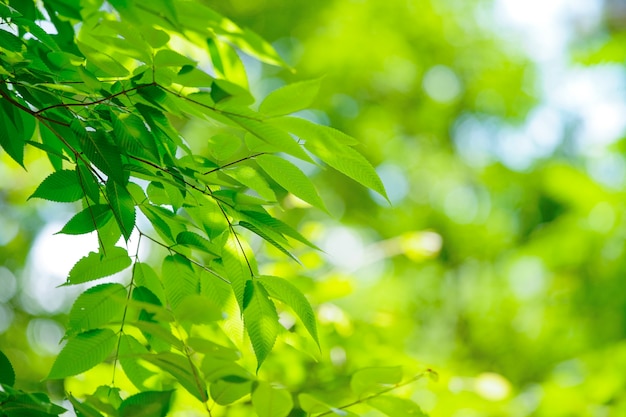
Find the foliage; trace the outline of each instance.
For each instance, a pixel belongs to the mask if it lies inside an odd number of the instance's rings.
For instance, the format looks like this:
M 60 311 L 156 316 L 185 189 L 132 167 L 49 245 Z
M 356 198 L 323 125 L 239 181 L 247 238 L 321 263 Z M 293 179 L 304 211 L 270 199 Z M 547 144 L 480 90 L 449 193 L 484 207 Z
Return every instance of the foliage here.
M 326 206 L 302 167 L 326 164 L 386 197 L 384 187 L 370 163 L 351 147 L 357 142 L 334 129 L 292 116 L 310 105 L 318 93 L 321 79 L 302 81 L 274 90 L 255 107 L 239 52 L 271 65 L 288 66 L 268 43 L 203 4 L 189 1 L 22 2 L 0 2 L 0 89 L 3 129 L 0 144 L 13 161 L 26 168 L 27 148 L 37 148 L 48 158 L 52 171 L 29 197 L 81 206 L 59 233 L 74 235 L 96 233 L 99 248 L 76 262 L 63 286 L 87 285 L 71 307 L 62 347 L 45 379 L 62 380 L 90 371 L 104 362 L 111 364 L 111 386 L 101 379 L 96 391 L 81 398 L 67 392 L 68 403 L 79 416 L 165 416 L 170 412 L 174 389 L 181 388 L 211 415 L 226 415 L 234 401 L 264 416 L 336 413 L 365 399 L 335 409 L 304 405 L 314 400 L 295 402 L 290 391 L 275 385 L 281 381 L 259 373 L 279 338 L 288 333 L 278 314 L 291 310 L 308 336 L 295 329 L 300 338 L 310 337 L 320 347 L 314 311 L 301 290 L 287 279 L 265 274 L 249 242 L 255 235 L 297 263 L 293 244 L 316 246 L 272 214 L 288 193 L 323 211 Z M 3 378 L 0 415 L 57 415 L 65 411 L 41 394 L 28 394 L 13 388 L 15 375 Z M 159 269 L 139 255 L 146 244 L 163 252 Z M 188 141 L 184 129 L 190 119 L 201 125 L 205 134 Z M 383 370 L 369 373 L 369 380 L 399 385 L 401 375 L 387 382 Z M 129 283 L 95 282 L 124 271 L 130 274 Z M 371 406 L 397 415 L 399 406 L 392 401 Z M 2 368 L 13 370 L 9 361 L 2 353 Z M 356 383 L 355 395 L 362 396 L 362 383 Z M 250 368 L 250 345 L 257 365 Z M 120 381 L 122 372 L 131 385 Z

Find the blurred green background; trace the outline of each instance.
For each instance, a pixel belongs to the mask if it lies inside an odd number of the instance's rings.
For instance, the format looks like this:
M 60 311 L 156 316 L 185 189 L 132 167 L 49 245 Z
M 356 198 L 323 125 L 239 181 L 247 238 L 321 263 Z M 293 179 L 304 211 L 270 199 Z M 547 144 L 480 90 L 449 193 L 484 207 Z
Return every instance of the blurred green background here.
M 326 253 L 301 252 L 306 268 L 295 267 L 278 255 L 267 257 L 265 271 L 294 277 L 316 305 L 322 331 L 324 360 L 318 362 L 282 344 L 265 366 L 267 374 L 294 390 L 314 393 L 335 405 L 341 405 L 352 373 L 362 367 L 402 365 L 409 374 L 430 367 L 441 375 L 437 382 L 420 381 L 399 390 L 399 394 L 413 399 L 432 417 L 525 416 L 626 416 L 626 318 L 624 185 L 626 181 L 626 70 L 626 7 L 621 0 L 492 0 L 296 0 L 232 1 L 207 4 L 267 38 L 297 70 L 293 73 L 246 60 L 253 90 L 259 98 L 286 82 L 323 77 L 323 89 L 314 109 L 301 115 L 338 128 L 361 140 L 360 150 L 375 165 L 388 190 L 391 205 L 333 171 L 310 171 L 334 216 L 296 208 L 284 216 L 320 246 Z M 46 163 L 32 154 L 27 175 L 2 155 L 0 167 L 0 347 L 10 346 L 22 387 L 38 389 L 57 350 L 70 292 L 49 293 L 80 256 L 86 253 L 85 242 L 52 235 L 71 214 L 64 206 L 24 201 L 45 175 Z M 53 267 L 46 262 L 54 248 L 60 249 Z M 75 254 L 69 245 L 83 247 Z

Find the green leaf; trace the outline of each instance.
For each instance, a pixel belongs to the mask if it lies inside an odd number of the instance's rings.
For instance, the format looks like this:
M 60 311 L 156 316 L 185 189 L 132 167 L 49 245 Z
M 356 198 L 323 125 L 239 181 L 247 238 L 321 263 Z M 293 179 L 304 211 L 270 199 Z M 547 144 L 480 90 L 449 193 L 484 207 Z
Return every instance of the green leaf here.
M 321 250 L 298 232 L 282 221 L 273 217 L 264 211 L 254 211 L 242 210 L 241 213 L 266 226 L 270 227 L 276 232 L 290 237 L 316 250 Z
M 182 66 L 186 65 L 195 66 L 197 63 L 189 58 L 176 52 L 168 49 L 164 49 L 157 52 L 154 58 L 154 65 L 158 67 L 167 66 Z
M 303 393 L 298 395 L 298 398 L 301 408 L 305 411 L 310 414 L 316 414 L 321 413 L 332 414 L 344 417 L 358 417 L 357 415 L 347 410 L 333 407 L 325 403 L 309 394 Z
M 264 230 L 260 228 L 253 224 L 244 221 L 240 221 L 239 225 L 251 231 L 259 236 L 278 249 L 283 253 L 298 263 L 300 263 L 300 261 L 276 240 L 285 240 L 282 235 L 276 234 L 271 230 Z
M 306 140 L 304 147 L 327 164 L 350 178 L 375 191 L 387 199 L 386 191 L 383 184 L 375 170 L 364 156 L 348 145 L 354 144 L 352 138 L 334 129 L 324 126 L 316 125 L 303 119 L 288 117 L 273 121 L 273 123 L 294 133 L 301 138 Z
M 194 248 L 215 256 L 219 256 L 219 248 L 215 245 L 205 238 L 194 232 L 187 231 L 183 231 L 177 235 L 176 240 L 177 244 L 183 245 Z
M 427 417 L 427 416 L 416 403 L 408 399 L 385 395 L 383 396 L 378 396 L 367 400 L 367 403 L 390 417 L 408 417 L 412 416 L 419 417 Z
M 234 380 L 223 379 L 219 379 L 210 384 L 210 396 L 217 404 L 226 405 L 233 403 L 251 392 L 253 381 L 236 378 L 231 378 Z
M 78 417 L 104 417 L 101 413 L 90 405 L 86 401 L 82 403 L 70 394 L 69 399 Z
M 119 355 L 118 359 L 128 379 L 140 390 L 146 390 L 145 382 L 154 375 L 154 372 L 145 368 L 138 359 L 143 355 L 149 354 L 147 348 L 132 336 L 125 334 L 120 336 Z
M 141 392 L 130 397 L 124 400 L 119 409 L 120 417 L 166 417 L 169 411 L 172 397 L 174 390 L 169 390 L 167 391 L 151 391 Z
M 13 386 L 15 382 L 15 373 L 13 368 L 9 360 L 4 353 L 0 350 L 0 384 L 8 385 L 9 386 Z
M 216 160 L 221 161 L 231 157 L 241 146 L 242 143 L 240 138 L 236 136 L 229 134 L 224 133 L 220 134 L 214 135 L 208 140 L 209 152 Z
M 9 32 L 4 30 L 0 29 L 0 48 L 3 48 L 9 51 L 20 52 L 23 46 L 23 42 L 20 38 Z
M 128 241 L 135 225 L 135 219 L 136 215 L 135 210 L 135 206 L 132 197 L 126 188 L 126 187 L 118 183 L 119 182 L 109 180 L 106 185 L 106 193 L 112 210 L 120 229 L 126 241 Z
M 225 104 L 219 104 L 219 109 L 224 115 L 260 140 L 274 147 L 277 151 L 287 153 L 300 159 L 308 162 L 312 162 L 311 158 L 304 150 L 301 145 L 294 140 L 287 132 L 280 128 L 265 121 L 261 115 L 256 113 L 245 107 Z
M 122 184 L 125 182 L 124 173 L 120 149 L 109 141 L 102 131 L 88 132 L 77 119 L 73 119 L 70 125 L 71 130 L 77 135 L 85 154 L 93 164 L 111 179 Z
M 131 260 L 126 250 L 120 247 L 115 246 L 106 249 L 106 255 L 99 253 L 92 252 L 87 256 L 79 260 L 70 271 L 67 281 L 65 285 L 73 285 L 95 280 L 115 274 L 125 269 L 131 265 Z
M 84 194 L 77 177 L 76 171 L 68 170 L 61 170 L 51 174 L 43 181 L 29 198 L 40 198 L 57 202 L 73 202 L 79 200 Z
M 87 196 L 94 202 L 98 203 L 100 199 L 100 188 L 94 175 L 90 169 L 82 163 L 80 161 L 77 165 L 78 180 L 81 187 L 84 191 Z
M 162 352 L 157 354 L 153 354 L 143 355 L 142 358 L 155 365 L 172 375 L 180 385 L 181 385 L 190 393 L 203 403 L 207 398 L 206 383 L 198 376 L 200 375 L 196 367 L 187 357 L 170 352 Z
M 273 155 L 264 154 L 257 157 L 256 161 L 267 174 L 275 181 L 286 190 L 303 200 L 314 206 L 326 211 L 326 209 L 313 184 L 301 170 L 292 163 L 286 160 Z
M 159 342 L 165 342 L 165 347 L 169 348 L 170 346 L 182 351 L 184 347 L 183 342 L 174 335 L 171 331 L 168 323 L 161 323 L 139 320 L 139 321 L 126 323 L 137 328 L 145 335 L 150 336 L 145 338 L 147 338 L 152 346 L 153 350 L 162 350 L 163 344 Z
M 203 338 L 195 337 L 191 337 L 187 339 L 187 343 L 193 350 L 212 357 L 235 361 L 239 359 L 240 357 L 239 351 L 218 344 Z
M 145 263 L 140 262 L 136 262 L 133 269 L 135 285 L 145 287 L 157 297 L 161 305 L 165 305 L 166 302 L 164 290 L 161 281 L 151 266 Z
M 105 360 L 113 350 L 116 344 L 117 338 L 116 334 L 110 329 L 94 329 L 77 335 L 69 340 L 58 355 L 46 379 L 61 379 L 70 376 L 79 374 L 88 370 Z
M 237 301 L 241 310 L 244 308 L 244 294 L 246 286 L 246 282 L 251 278 L 251 273 L 247 265 L 246 260 L 238 243 L 237 238 L 230 233 L 222 250 L 222 262 L 227 276 L 230 282 Z
M 182 323 L 201 324 L 209 324 L 213 322 L 221 320 L 224 318 L 219 307 L 213 303 L 213 301 L 206 297 L 197 294 L 193 294 L 184 298 L 182 302 L 175 311 L 176 318 Z
M 315 79 L 313 80 L 298 82 L 284 86 L 270 93 L 263 101 L 260 105 L 259 110 L 262 113 L 269 116 L 277 116 L 284 115 L 308 108 L 312 103 L 319 92 L 321 79 Z
M 58 233 L 74 235 L 89 233 L 104 226 L 112 216 L 112 212 L 109 206 L 104 204 L 100 204 L 87 207 L 72 217 Z
M 120 319 L 124 308 L 124 302 L 127 294 L 125 287 L 117 283 L 108 283 L 95 286 L 88 289 L 80 295 L 73 304 L 69 314 L 69 318 L 66 332 L 66 336 L 72 336 L 85 331 L 98 328 L 110 322 L 115 319 Z
M 226 174 L 252 190 L 256 191 L 261 197 L 271 202 L 276 202 L 276 196 L 273 190 L 269 186 L 265 178 L 258 173 L 255 169 L 250 166 L 245 165 L 241 165 L 227 170 Z
M 252 394 L 251 400 L 256 412 L 259 417 L 287 417 L 293 407 L 293 401 L 290 393 L 286 390 L 272 387 L 268 382 L 260 381 Z
M 5 100 L 0 100 L 0 121 L 3 127 L 0 131 L 0 145 L 12 159 L 22 166 L 24 166 L 23 162 L 25 143 L 25 136 L 24 132 L 20 132 L 14 122 L 15 121 L 16 113 Z
M 270 296 L 279 300 L 289 306 L 296 314 L 300 319 L 311 336 L 319 346 L 319 341 L 318 337 L 316 320 L 314 312 L 309 302 L 301 291 L 288 281 L 282 278 L 273 276 L 261 276 L 258 281 L 268 292 Z
M 350 385 L 352 390 L 357 397 L 362 397 L 367 394 L 373 394 L 379 392 L 384 389 L 399 383 L 401 381 L 403 373 L 402 371 L 402 367 L 398 366 L 399 367 L 375 367 L 362 369 L 354 373 L 351 379 Z
M 189 261 L 180 255 L 171 255 L 164 258 L 162 269 L 162 281 L 164 286 L 166 299 L 175 312 L 186 297 L 199 292 L 199 280 L 192 267 Z
M 255 280 L 251 280 L 246 283 L 244 307 L 244 323 L 252 344 L 257 360 L 257 371 L 272 349 L 277 337 L 280 327 L 276 310 L 265 289 Z
M 128 75 L 129 71 L 112 56 L 104 52 L 94 48 L 80 41 L 76 41 L 76 45 L 87 59 L 89 66 L 93 65 L 95 68 L 94 75 L 101 76 L 124 77 Z

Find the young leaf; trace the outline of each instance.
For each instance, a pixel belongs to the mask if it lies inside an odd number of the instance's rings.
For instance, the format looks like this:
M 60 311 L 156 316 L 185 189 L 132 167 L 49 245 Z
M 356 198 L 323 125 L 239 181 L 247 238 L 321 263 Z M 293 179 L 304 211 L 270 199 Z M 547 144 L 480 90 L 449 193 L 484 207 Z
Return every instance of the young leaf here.
M 46 379 L 60 379 L 87 371 L 107 358 L 114 348 L 116 344 L 117 338 L 116 334 L 110 329 L 94 329 L 77 335 L 69 340 L 58 355 Z
M 286 190 L 298 197 L 314 206 L 326 211 L 324 204 L 312 183 L 300 169 L 290 162 L 286 160 L 273 155 L 265 154 L 257 157 L 256 161 L 267 174 L 275 181 Z
M 82 403 L 70 394 L 69 396 L 69 400 L 73 407 L 75 412 L 78 417 L 104 417 L 100 412 L 90 405 L 86 401 Z
M 272 349 L 277 337 L 280 327 L 276 310 L 265 289 L 255 280 L 249 280 L 246 284 L 244 304 L 244 323 L 251 341 L 257 360 L 257 371 Z
M 169 352 L 163 352 L 156 354 L 143 355 L 142 358 L 155 365 L 172 375 L 180 385 L 202 402 L 206 401 L 207 397 L 206 384 L 199 376 L 199 372 L 193 363 L 184 356 Z
M 300 261 L 276 240 L 285 240 L 282 235 L 276 234 L 270 230 L 265 230 L 250 223 L 244 221 L 240 221 L 239 225 L 251 231 L 259 236 L 278 249 L 283 253 L 298 263 L 300 263 Z
M 276 202 L 276 196 L 273 190 L 269 186 L 265 178 L 258 173 L 255 169 L 250 166 L 245 165 L 241 165 L 227 170 L 226 174 L 252 190 L 256 191 L 259 196 L 271 202 Z
M 79 260 L 70 271 L 67 281 L 65 285 L 72 285 L 91 281 L 112 275 L 125 269 L 131 265 L 131 260 L 126 250 L 120 247 L 115 246 L 106 249 L 106 255 L 98 253 L 92 252 L 87 256 Z
M 301 408 L 309 414 L 313 414 L 324 413 L 324 415 L 335 415 L 343 417 L 358 417 L 357 415 L 347 410 L 333 407 L 325 403 L 309 394 L 303 393 L 298 395 L 298 398 Z
M 92 205 L 87 207 L 72 217 L 58 233 L 74 235 L 89 233 L 104 226 L 106 224 L 113 214 L 109 206 L 105 204 L 100 204 L 96 205 Z
M 102 131 L 88 132 L 80 123 L 77 119 L 73 119 L 70 125 L 71 129 L 78 137 L 85 154 L 94 165 L 110 178 L 122 184 L 124 183 L 124 172 L 121 157 L 121 153 L 118 147 L 110 143 Z
M 66 170 L 61 170 L 51 174 L 43 181 L 29 198 L 40 198 L 57 202 L 73 202 L 79 200 L 84 194 L 77 177 L 76 171 Z
M 265 381 L 260 381 L 252 394 L 251 399 L 256 412 L 259 417 L 284 417 L 288 416 L 293 407 L 293 401 L 291 395 L 287 390 L 275 388 Z
M 372 394 L 380 391 L 385 388 L 400 382 L 402 378 L 402 369 L 399 365 L 398 367 L 375 367 L 362 369 L 354 373 L 351 379 L 350 385 L 352 390 L 357 397 L 362 397 L 367 394 Z
M 175 241 L 179 244 L 191 247 L 195 249 L 198 249 L 211 255 L 218 256 L 219 249 L 215 245 L 205 238 L 196 233 L 188 231 L 185 231 L 178 234 Z
M 199 292 L 199 280 L 188 260 L 179 255 L 170 256 L 165 257 L 162 268 L 162 278 L 165 291 L 165 295 L 168 302 L 175 312 L 185 297 Z
M 115 218 L 126 241 L 129 239 L 135 224 L 135 216 L 136 216 L 134 204 L 132 197 L 126 188 L 122 185 L 115 181 L 108 181 L 106 185 L 106 193 Z
M 364 156 L 349 146 L 359 144 L 355 139 L 331 127 L 318 125 L 304 119 L 293 117 L 285 117 L 271 120 L 270 123 L 288 131 L 305 140 L 305 148 L 332 167 L 350 178 L 375 191 L 387 199 L 384 186 L 375 170 Z
M 80 295 L 73 304 L 69 314 L 69 320 L 66 332 L 66 336 L 72 336 L 85 331 L 98 328 L 121 316 L 124 309 L 124 301 L 126 297 L 126 291 L 125 287 L 117 283 L 108 283 L 95 286 L 88 289 Z
M 170 390 L 166 391 L 147 391 L 136 394 L 124 400 L 119 409 L 120 417 L 166 417 L 169 411 L 172 397 L 174 390 Z
M 224 405 L 231 404 L 251 392 L 253 382 L 246 379 L 235 377 L 225 377 L 227 378 L 217 380 L 211 383 L 209 388 L 211 397 L 217 404 Z
M 317 326 L 314 312 L 308 301 L 302 293 L 292 284 L 288 281 L 282 278 L 273 276 L 262 276 L 257 281 L 267 290 L 271 297 L 276 298 L 290 307 L 300 319 L 311 336 L 319 346 L 319 341 L 317 331 Z
M 260 105 L 259 110 L 262 113 L 269 116 L 277 116 L 284 115 L 308 108 L 316 97 L 320 88 L 320 78 L 312 80 L 294 83 L 282 87 L 270 93 L 263 101 Z
M 248 268 L 246 262 L 236 238 L 229 233 L 226 243 L 222 249 L 222 261 L 226 274 L 229 279 L 237 301 L 241 310 L 244 308 L 244 294 L 246 286 L 246 282 L 251 278 L 251 273 Z
M 382 396 L 378 396 L 367 400 L 367 403 L 390 417 L 408 417 L 412 416 L 417 417 L 427 417 L 427 416 L 416 403 L 408 399 L 384 395 Z
M 145 355 L 149 353 L 145 346 L 132 336 L 125 334 L 120 336 L 119 349 L 119 356 L 118 358 L 124 372 L 130 381 L 140 390 L 144 390 L 148 389 L 145 385 L 146 380 L 154 375 L 155 373 L 145 368 L 138 359 L 141 355 Z
M 254 211 L 242 210 L 241 213 L 244 214 L 255 221 L 272 228 L 276 232 L 290 237 L 316 250 L 321 250 L 297 231 L 282 221 L 273 217 L 264 211 Z
M 8 385 L 9 386 L 13 386 L 15 382 L 15 373 L 13 368 L 9 360 L 4 353 L 0 350 L 0 384 Z

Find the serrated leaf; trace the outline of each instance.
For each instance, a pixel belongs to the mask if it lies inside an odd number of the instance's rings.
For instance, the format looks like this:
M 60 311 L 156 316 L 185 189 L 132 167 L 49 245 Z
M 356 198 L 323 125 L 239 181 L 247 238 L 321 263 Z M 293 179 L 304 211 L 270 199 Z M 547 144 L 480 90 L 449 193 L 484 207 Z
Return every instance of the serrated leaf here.
M 385 395 L 383 396 L 378 396 L 367 400 L 367 403 L 390 417 L 408 417 L 412 416 L 419 417 L 427 417 L 427 416 L 416 403 L 408 399 Z
M 244 294 L 246 286 L 246 282 L 251 278 L 251 274 L 236 238 L 230 234 L 229 235 L 226 242 L 222 249 L 222 262 L 227 276 L 230 282 L 237 301 L 241 310 L 243 310 L 244 304 Z
M 138 262 L 134 264 L 134 280 L 137 286 L 144 286 L 156 296 L 162 305 L 166 304 L 164 290 L 160 280 L 153 268 L 149 264 Z
M 288 281 L 282 278 L 273 276 L 260 276 L 258 281 L 268 292 L 270 296 L 279 300 L 287 305 L 296 313 L 313 339 L 319 346 L 319 342 L 317 330 L 317 324 L 314 312 L 309 302 L 301 291 Z
M 93 164 L 111 179 L 122 184 L 125 182 L 123 166 L 121 158 L 121 153 L 118 147 L 109 142 L 104 133 L 99 131 L 91 132 L 87 131 L 77 119 L 73 119 L 70 125 L 71 130 L 77 135 L 85 154 Z
M 121 318 L 122 313 L 124 309 L 124 301 L 126 297 L 126 291 L 125 287 L 117 283 L 108 283 L 95 286 L 88 289 L 78 296 L 70 311 L 66 334 L 68 337 L 89 330 L 98 328 L 117 318 Z
M 61 379 L 70 376 L 79 374 L 88 370 L 105 360 L 113 350 L 116 344 L 117 338 L 116 334 L 110 329 L 94 329 L 77 335 L 69 339 L 67 343 L 58 355 L 46 379 Z
M 154 375 L 155 373 L 143 367 L 138 359 L 143 355 L 148 354 L 148 349 L 132 336 L 126 334 L 122 334 L 120 339 L 119 350 L 119 355 L 118 359 L 126 375 L 133 384 L 140 390 L 146 390 L 145 381 Z
M 226 405 L 233 403 L 251 392 L 252 388 L 252 381 L 246 380 L 244 379 L 231 381 L 226 379 L 220 379 L 211 383 L 209 388 L 211 397 L 217 404 Z
M 280 327 L 276 310 L 265 289 L 255 280 L 251 280 L 246 283 L 244 307 L 244 324 L 251 341 L 257 360 L 257 371 L 272 349 L 276 340 Z
M 270 230 L 264 230 L 250 223 L 244 221 L 240 221 L 239 225 L 251 231 L 259 236 L 286 255 L 298 263 L 301 262 L 292 254 L 281 244 L 276 241 L 279 240 L 284 240 L 283 236 L 276 234 Z
M 215 256 L 219 256 L 219 249 L 212 243 L 207 239 L 194 232 L 188 231 L 183 231 L 177 235 L 176 239 L 176 243 L 197 249 Z
M 96 179 L 90 169 L 82 163 L 78 163 L 77 168 L 78 180 L 81 187 L 84 191 L 87 196 L 94 202 L 98 203 L 100 198 L 100 189 Z
M 200 324 L 207 324 L 224 319 L 221 311 L 218 306 L 213 303 L 209 298 L 197 294 L 193 294 L 184 298 L 182 302 L 175 311 L 175 314 L 178 321 L 183 323 Z
M 24 155 L 25 141 L 23 140 L 24 134 L 18 131 L 15 125 L 11 119 L 10 115 L 15 115 L 15 112 L 9 108 L 10 112 L 5 108 L 9 105 L 5 104 L 6 105 L 0 105 L 0 110 L 4 110 L 0 115 L 0 121 L 3 127 L 0 131 L 0 145 L 12 159 L 22 166 L 24 166 L 23 161 Z M 4 102 L 7 100 L 2 100 L 0 103 Z
M 162 352 L 157 354 L 142 355 L 143 359 L 157 366 L 172 375 L 180 385 L 182 385 L 185 389 L 199 400 L 203 402 L 207 400 L 207 396 L 206 385 L 203 380 L 199 377 L 200 374 L 195 366 L 187 357 L 169 352 Z
M 287 153 L 300 159 L 309 162 L 313 162 L 311 158 L 297 142 L 285 131 L 278 127 L 267 122 L 258 114 L 245 107 L 225 104 L 225 105 L 219 104 L 219 109 L 225 116 L 262 141 L 273 146 L 278 151 Z
M 191 337 L 187 339 L 187 345 L 197 352 L 199 352 L 212 357 L 225 359 L 234 361 L 239 359 L 240 355 L 237 350 L 223 346 L 203 338 L 195 337 Z
M 73 202 L 78 200 L 83 197 L 84 193 L 79 183 L 76 171 L 68 170 L 61 170 L 51 174 L 43 181 L 29 198 L 40 198 L 57 202 Z
M 224 379 L 253 380 L 256 378 L 249 373 L 246 369 L 232 360 L 225 359 L 206 355 L 203 360 L 201 367 L 207 381 L 214 382 L 220 379 Z
M 245 165 L 241 165 L 228 169 L 225 173 L 247 187 L 257 192 L 259 196 L 271 202 L 276 202 L 276 196 L 273 190 L 269 186 L 266 180 L 255 169 L 250 166 Z
M 174 51 L 169 49 L 162 49 L 157 52 L 154 58 L 154 65 L 158 67 L 169 66 L 182 66 L 186 65 L 195 66 L 197 63 L 189 58 Z
M 351 379 L 350 385 L 352 390 L 357 397 L 362 397 L 367 394 L 371 394 L 379 392 L 384 389 L 396 384 L 400 382 L 403 374 L 402 367 L 398 366 L 396 367 L 374 367 L 362 369 L 354 373 Z
M 78 417 L 104 417 L 101 413 L 90 405 L 86 401 L 82 403 L 70 394 L 69 399 L 77 416 Z
M 321 250 L 298 232 L 290 226 L 280 220 L 273 217 L 266 212 L 241 210 L 241 213 L 266 226 L 270 227 L 278 233 L 288 236 L 316 250 Z
M 141 392 L 125 399 L 122 403 L 119 409 L 120 417 L 166 417 L 169 411 L 172 397 L 174 390 L 169 390 L 167 391 L 149 391 Z
M 286 390 L 272 387 L 270 384 L 264 381 L 260 381 L 251 396 L 251 400 L 258 417 L 284 417 L 288 416 L 293 407 L 293 400 L 290 393 Z
M 112 212 L 109 206 L 104 204 L 100 204 L 87 207 L 72 217 L 58 233 L 74 235 L 89 233 L 104 226 L 112 216 Z
M 95 280 L 115 274 L 125 269 L 131 265 L 131 260 L 126 250 L 118 246 L 112 247 L 106 249 L 106 255 L 99 253 L 92 252 L 87 256 L 79 260 L 70 271 L 67 281 L 65 285 L 73 285 Z
M 118 183 L 119 182 L 109 180 L 106 185 L 106 194 L 109 200 L 109 203 L 121 231 L 126 241 L 128 241 L 135 225 L 135 217 L 136 219 L 135 206 L 132 197 L 126 188 L 126 187 Z
M 173 335 L 167 323 L 159 323 L 139 320 L 141 321 L 131 322 L 127 323 L 127 324 L 137 328 L 143 333 L 158 339 L 162 342 L 164 342 L 168 345 L 180 350 L 184 348 L 183 342 L 174 335 Z M 153 344 L 158 344 L 153 340 L 149 340 Z
M 326 211 L 324 204 L 313 184 L 301 170 L 292 163 L 286 160 L 273 155 L 265 154 L 257 157 L 256 161 L 267 174 L 283 188 L 296 196 L 314 206 Z
M 15 382 L 15 373 L 11 363 L 4 353 L 0 350 L 0 384 L 8 385 L 9 386 L 13 386 Z
M 162 280 L 164 287 L 166 298 L 172 309 L 175 311 L 187 296 L 199 293 L 199 279 L 188 260 L 179 255 L 171 255 L 164 258 L 162 269 Z
M 358 143 L 351 137 L 335 129 L 325 126 L 316 125 L 306 120 L 292 117 L 285 117 L 271 121 L 272 123 L 293 133 L 305 140 L 304 147 L 327 164 L 350 178 L 375 191 L 387 199 L 385 188 L 377 173 L 368 160 L 360 153 L 349 146 Z
M 298 82 L 284 86 L 270 93 L 263 101 L 260 105 L 259 110 L 262 113 L 269 116 L 277 116 L 284 115 L 308 108 L 312 104 L 319 91 L 321 82 L 320 78 L 306 81 Z

